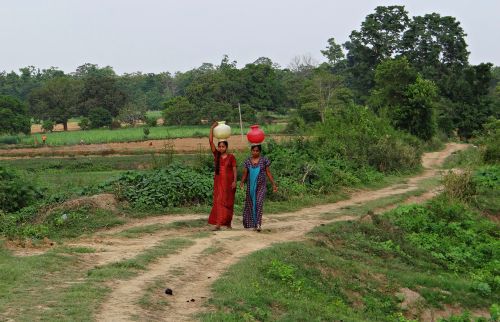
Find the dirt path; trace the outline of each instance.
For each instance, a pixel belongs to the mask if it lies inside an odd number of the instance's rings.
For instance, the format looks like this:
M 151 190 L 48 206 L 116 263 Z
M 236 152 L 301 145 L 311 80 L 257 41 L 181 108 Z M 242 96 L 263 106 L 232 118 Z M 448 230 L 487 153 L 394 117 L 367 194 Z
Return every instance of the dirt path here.
M 207 309 L 205 300 L 210 297 L 211 284 L 228 268 L 243 257 L 255 251 L 268 247 L 274 243 L 303 239 L 306 233 L 316 226 L 335 221 L 357 220 L 356 216 L 344 216 L 334 213 L 342 209 L 385 197 L 397 195 L 417 189 L 420 181 L 437 175 L 439 170 L 435 168 L 440 165 L 446 157 L 466 146 L 459 144 L 448 144 L 445 150 L 424 155 L 423 162 L 426 169 L 421 175 L 412 178 L 404 185 L 395 185 L 375 191 L 362 191 L 354 193 L 349 200 L 303 209 L 299 211 L 265 216 L 264 231 L 260 234 L 242 229 L 215 232 L 207 237 L 196 239 L 194 244 L 181 252 L 159 260 L 149 266 L 146 272 L 128 280 L 118 281 L 112 285 L 112 292 L 102 304 L 99 314 L 95 318 L 99 321 L 121 321 L 132 320 L 138 317 L 142 320 L 185 321 L 194 321 L 194 315 Z M 98 242 L 88 241 L 87 246 L 99 249 L 103 248 L 106 259 L 97 252 L 92 260 L 96 264 L 131 257 L 152 246 L 166 237 L 183 235 L 182 231 L 153 234 L 131 240 L 103 235 Z M 159 315 L 141 308 L 138 303 L 148 286 L 155 281 L 173 289 L 174 295 L 167 298 L 169 306 Z M 203 218 L 205 216 L 193 215 L 172 217 L 164 216 L 137 221 L 113 230 L 106 234 L 115 234 L 121 230 L 159 223 L 163 224 L 180 220 Z M 429 192 L 418 198 L 419 202 L 433 196 L 435 192 Z M 236 218 L 234 227 L 241 227 L 241 220 Z M 210 250 L 217 250 L 216 255 L 210 255 Z M 157 296 L 165 296 L 159 288 Z

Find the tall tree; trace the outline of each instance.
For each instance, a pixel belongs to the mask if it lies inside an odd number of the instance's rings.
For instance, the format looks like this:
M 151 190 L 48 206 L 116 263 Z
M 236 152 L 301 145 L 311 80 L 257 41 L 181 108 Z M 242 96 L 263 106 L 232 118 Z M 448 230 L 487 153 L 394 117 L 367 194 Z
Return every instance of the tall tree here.
M 80 96 L 79 113 L 81 115 L 87 116 L 91 109 L 99 107 L 106 109 L 112 116 L 117 116 L 122 107 L 127 103 L 128 97 L 126 93 L 118 87 L 117 81 L 117 77 L 111 67 L 98 68 L 98 65 L 86 64 L 77 68 L 75 76 L 83 81 L 83 88 Z
M 402 44 L 402 52 L 409 60 L 412 65 L 425 77 L 439 83 L 443 76 L 453 75 L 468 65 L 468 56 L 467 45 L 465 39 L 466 35 L 460 24 L 454 17 L 446 16 L 443 17 L 436 13 L 417 16 L 413 18 L 404 34 Z
M 410 20 L 404 6 L 380 6 L 375 9 L 375 13 L 368 15 L 362 24 L 360 31 L 353 31 L 344 46 L 347 50 L 347 60 L 348 68 L 350 73 L 349 82 L 352 88 L 358 92 L 362 100 L 366 98 L 374 84 L 374 74 L 376 66 L 385 59 L 392 58 L 401 53 L 401 44 L 403 35 L 407 28 Z

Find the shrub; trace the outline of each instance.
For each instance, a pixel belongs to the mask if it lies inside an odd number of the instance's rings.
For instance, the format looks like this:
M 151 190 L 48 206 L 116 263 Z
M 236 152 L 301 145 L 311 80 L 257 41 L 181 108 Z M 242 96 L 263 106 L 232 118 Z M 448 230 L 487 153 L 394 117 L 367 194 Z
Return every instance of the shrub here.
M 147 126 L 152 127 L 156 127 L 157 125 L 157 119 L 153 117 L 148 117 L 146 120 L 146 122 Z
M 120 121 L 116 120 L 113 120 L 111 123 L 110 127 L 112 130 L 119 129 L 121 128 L 121 124 Z
M 478 143 L 482 145 L 482 149 L 484 161 L 488 163 L 493 163 L 500 162 L 500 120 L 492 118 L 484 126 L 484 134 L 478 139 Z
M 43 131 L 53 131 L 55 126 L 55 122 L 51 120 L 44 120 L 41 127 Z
M 7 212 L 14 212 L 34 202 L 36 198 L 41 196 L 41 194 L 37 188 L 30 182 L 19 177 L 16 173 L 1 166 L 0 167 L 0 210 Z
M 334 115 L 327 115 L 325 122 L 317 125 L 314 130 L 317 140 L 315 153 L 321 154 L 323 159 L 339 158 L 346 159 L 361 167 L 367 164 L 376 168 L 380 171 L 388 172 L 413 170 L 419 167 L 422 152 L 421 143 L 417 138 L 394 129 L 387 120 L 379 117 L 366 108 L 356 105 L 352 105 L 347 107 L 338 109 Z
M 100 128 L 106 126 L 110 126 L 112 122 L 112 118 L 111 113 L 107 110 L 101 107 L 95 107 L 89 111 L 89 118 L 91 125 L 92 128 Z
M 469 202 L 473 199 L 477 192 L 476 185 L 472 179 L 472 173 L 469 169 L 461 173 L 450 171 L 443 177 L 444 195 L 453 200 L 465 202 Z
M 20 139 L 18 136 L 4 136 L 0 137 L 0 144 L 16 144 L 20 143 L 21 140 Z
M 82 130 L 86 130 L 90 129 L 90 122 L 89 118 L 85 117 L 83 117 L 78 124 L 78 125 Z
M 147 139 L 150 133 L 150 131 L 149 127 L 145 127 L 143 128 L 144 138 Z
M 211 174 L 199 172 L 181 165 L 172 165 L 165 168 L 142 173 L 136 172 L 128 172 L 124 174 L 111 184 L 119 198 L 129 201 L 136 207 L 145 207 L 157 209 L 168 207 L 174 207 L 206 203 L 211 201 L 213 180 Z

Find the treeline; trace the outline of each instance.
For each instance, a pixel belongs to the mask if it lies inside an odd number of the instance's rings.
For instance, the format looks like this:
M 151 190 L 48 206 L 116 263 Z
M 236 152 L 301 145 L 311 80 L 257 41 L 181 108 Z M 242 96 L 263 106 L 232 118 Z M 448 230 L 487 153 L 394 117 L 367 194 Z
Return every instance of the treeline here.
M 465 32 L 455 18 L 434 13 L 411 18 L 403 6 L 380 6 L 363 21 L 359 30 L 352 31 L 348 41 L 341 45 L 331 38 L 322 52 L 329 62 L 318 65 L 308 57 L 298 57 L 286 68 L 282 68 L 264 56 L 240 69 L 226 55 L 218 65 L 206 64 L 187 72 L 151 74 L 138 73 L 117 75 L 111 67 L 101 67 L 91 64 L 82 65 L 73 73 L 67 74 L 55 68 L 41 70 L 31 67 L 21 69 L 20 74 L 0 72 L 0 95 L 6 95 L 21 101 L 0 104 L 0 116 L 14 121 L 0 123 L 0 132 L 29 132 L 25 121 L 15 127 L 7 125 L 19 122 L 19 115 L 66 124 L 69 118 L 76 116 L 90 117 L 90 125 L 97 126 L 107 125 L 112 119 L 131 124 L 145 119 L 145 110 L 164 110 L 165 124 L 198 124 L 202 120 L 226 119 L 237 122 L 240 103 L 245 121 L 269 122 L 275 114 L 293 115 L 289 129 L 295 131 L 300 130 L 307 123 L 324 122 L 329 115 L 355 104 L 367 106 L 380 116 L 388 119 L 393 126 L 426 140 L 440 132 L 468 138 L 481 129 L 489 117 L 498 118 L 500 102 L 500 68 L 488 63 L 469 65 Z

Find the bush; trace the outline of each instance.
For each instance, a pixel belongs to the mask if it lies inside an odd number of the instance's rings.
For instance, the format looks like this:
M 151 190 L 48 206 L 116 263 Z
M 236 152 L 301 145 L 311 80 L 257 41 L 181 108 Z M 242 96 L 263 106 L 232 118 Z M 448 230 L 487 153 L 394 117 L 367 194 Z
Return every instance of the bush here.
M 476 185 L 472 179 L 472 173 L 469 169 L 461 173 L 450 171 L 443 177 L 444 195 L 453 200 L 464 202 L 470 202 L 475 196 L 477 192 Z
M 351 105 L 351 106 L 339 109 L 334 115 L 327 115 L 325 122 L 317 125 L 314 131 L 318 141 L 316 152 L 322 155 L 323 159 L 329 159 L 333 157 L 346 159 L 361 167 L 368 164 L 383 172 L 404 171 L 414 170 L 419 167 L 422 152 L 421 143 L 417 138 L 394 129 L 387 120 L 377 116 L 371 111 L 361 106 Z
M 152 127 L 156 127 L 157 125 L 157 119 L 153 117 L 148 117 L 146 120 L 146 122 L 147 126 Z
M 121 124 L 120 121 L 116 120 L 113 120 L 111 123 L 110 127 L 112 130 L 119 129 L 121 128 Z
M 145 127 L 143 128 L 144 138 L 147 139 L 150 133 L 150 131 L 149 127 Z
M 14 212 L 34 202 L 41 194 L 37 188 L 30 182 L 21 178 L 14 172 L 5 168 L 0 166 L 0 210 L 7 212 Z
M 198 172 L 190 168 L 179 165 L 172 165 L 165 168 L 143 173 L 133 172 L 128 172 L 124 174 L 112 183 L 113 188 L 118 197 L 128 201 L 136 207 L 159 209 L 167 207 L 175 207 L 198 204 L 205 204 L 211 200 L 213 182 L 212 175 L 207 172 Z
M 500 120 L 492 118 L 484 125 L 484 133 L 477 140 L 478 144 L 482 145 L 482 150 L 483 158 L 486 163 L 495 163 L 500 162 Z
M 53 131 L 55 126 L 55 122 L 51 120 L 44 120 L 41 127 L 43 131 Z
M 16 144 L 20 143 L 21 140 L 20 139 L 18 136 L 4 136 L 0 137 L 0 144 Z
M 78 124 L 78 125 L 81 129 L 82 130 L 86 130 L 90 129 L 90 122 L 89 118 L 83 116 Z
M 107 110 L 101 107 L 95 107 L 89 111 L 89 117 L 90 123 L 92 128 L 100 128 L 106 126 L 110 126 L 112 122 L 112 118 L 111 113 Z

